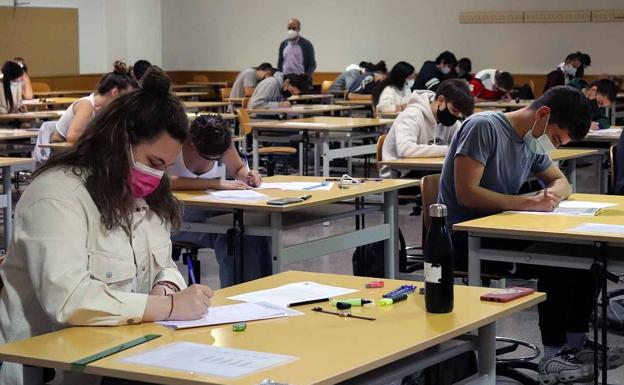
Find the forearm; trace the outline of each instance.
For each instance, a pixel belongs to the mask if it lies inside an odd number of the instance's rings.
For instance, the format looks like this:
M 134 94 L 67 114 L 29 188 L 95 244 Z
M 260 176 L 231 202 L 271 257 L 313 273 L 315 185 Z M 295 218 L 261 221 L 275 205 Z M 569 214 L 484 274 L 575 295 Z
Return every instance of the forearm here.
M 505 211 L 522 210 L 527 203 L 528 197 L 519 195 L 509 195 L 498 193 L 478 186 L 472 188 L 468 187 L 464 187 L 464 191 L 457 191 L 457 197 L 460 205 L 474 209 L 485 211 Z
M 565 177 L 561 177 L 563 178 L 558 178 L 553 181 L 548 187 L 548 191 L 554 195 L 555 195 L 563 200 L 567 199 L 572 193 L 572 189 L 569 183 Z

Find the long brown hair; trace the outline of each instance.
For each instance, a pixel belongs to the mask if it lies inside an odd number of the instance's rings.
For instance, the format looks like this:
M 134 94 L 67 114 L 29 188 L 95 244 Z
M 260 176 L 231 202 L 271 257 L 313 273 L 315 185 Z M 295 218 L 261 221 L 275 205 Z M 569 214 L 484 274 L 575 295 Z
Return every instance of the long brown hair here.
M 101 215 L 102 224 L 109 230 L 119 226 L 128 226 L 134 207 L 134 202 L 129 183 L 129 178 L 132 162 L 129 146 L 154 141 L 164 132 L 181 143 L 187 138 L 188 121 L 184 108 L 179 99 L 169 92 L 171 82 L 166 73 L 157 67 L 152 67 L 144 76 L 141 88 L 132 91 L 118 97 L 96 115 L 70 150 L 51 157 L 49 161 L 34 174 L 34 178 L 50 169 L 65 168 L 71 169 L 74 174 L 83 178 L 85 186 L 95 203 Z M 145 199 L 150 208 L 165 222 L 175 228 L 180 226 L 180 208 L 178 202 L 172 195 L 168 178 L 164 176 L 161 180 L 159 187 Z

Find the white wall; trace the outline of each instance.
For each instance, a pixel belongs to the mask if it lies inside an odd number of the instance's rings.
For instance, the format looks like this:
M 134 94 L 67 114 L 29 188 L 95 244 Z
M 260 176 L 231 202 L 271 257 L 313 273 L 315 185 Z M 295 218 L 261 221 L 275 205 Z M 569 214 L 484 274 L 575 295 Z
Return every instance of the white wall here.
M 434 57 L 444 49 L 449 49 L 459 57 L 468 56 L 473 60 L 473 68 L 494 67 L 521 73 L 543 73 L 553 68 L 570 52 L 580 50 L 591 54 L 593 65 L 586 73 L 624 73 L 624 50 L 620 41 L 624 36 L 624 23 L 503 24 L 475 25 L 458 24 L 459 11 L 517 10 L 575 10 L 624 8 L 623 0 L 559 0 L 555 1 L 533 0 L 386 0 L 287 0 L 162 0 L 163 66 L 170 70 L 238 70 L 267 60 L 276 65 L 278 45 L 285 37 L 287 18 L 297 17 L 302 21 L 302 35 L 312 41 L 316 51 L 317 71 L 340 71 L 348 64 L 365 60 L 375 61 L 383 58 L 390 66 L 399 60 L 409 61 L 418 68 L 423 61 Z
M 110 71 L 114 60 L 123 59 L 130 65 L 139 58 L 145 58 L 156 64 L 162 64 L 161 0 L 27 0 L 30 4 L 26 6 L 40 7 L 78 8 L 79 16 L 79 49 L 80 73 L 98 73 Z M 0 6 L 13 6 L 13 0 L 0 0 Z

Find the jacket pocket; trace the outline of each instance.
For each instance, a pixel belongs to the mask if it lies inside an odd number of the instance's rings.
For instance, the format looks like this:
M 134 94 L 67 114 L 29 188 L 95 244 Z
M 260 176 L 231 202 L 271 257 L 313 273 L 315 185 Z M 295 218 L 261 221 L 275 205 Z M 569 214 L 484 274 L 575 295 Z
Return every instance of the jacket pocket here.
M 168 242 L 160 246 L 154 248 L 150 250 L 150 253 L 157 266 L 162 269 L 163 268 L 170 267 L 171 251 L 171 246 L 169 242 Z
M 119 288 L 130 287 L 136 274 L 136 267 L 133 262 L 125 261 L 98 251 L 93 251 L 89 253 L 89 270 L 92 277 L 103 282 L 112 287 Z

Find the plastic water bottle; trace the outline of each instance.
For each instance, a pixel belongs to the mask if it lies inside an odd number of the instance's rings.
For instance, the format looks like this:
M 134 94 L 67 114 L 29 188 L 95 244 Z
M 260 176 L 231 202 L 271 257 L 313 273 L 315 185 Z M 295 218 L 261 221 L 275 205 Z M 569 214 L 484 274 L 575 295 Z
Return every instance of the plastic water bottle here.
M 425 302 L 427 311 L 431 313 L 447 313 L 452 311 L 454 306 L 453 277 L 453 251 L 451 239 L 449 231 L 446 225 L 447 207 L 442 204 L 432 204 L 429 208 L 429 212 L 431 221 L 427 235 L 424 250 L 425 294 Z

